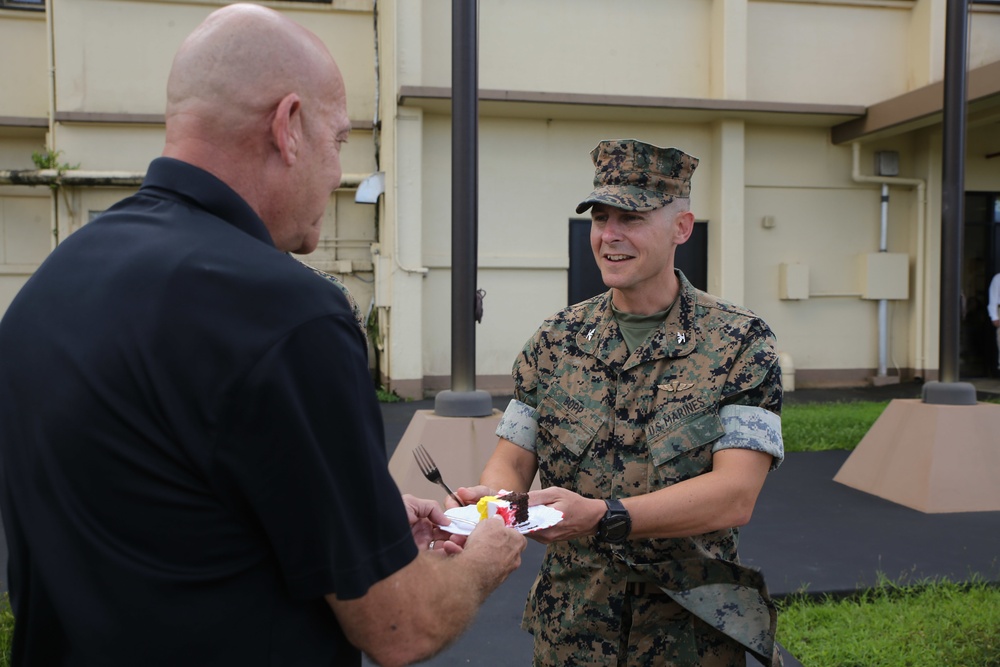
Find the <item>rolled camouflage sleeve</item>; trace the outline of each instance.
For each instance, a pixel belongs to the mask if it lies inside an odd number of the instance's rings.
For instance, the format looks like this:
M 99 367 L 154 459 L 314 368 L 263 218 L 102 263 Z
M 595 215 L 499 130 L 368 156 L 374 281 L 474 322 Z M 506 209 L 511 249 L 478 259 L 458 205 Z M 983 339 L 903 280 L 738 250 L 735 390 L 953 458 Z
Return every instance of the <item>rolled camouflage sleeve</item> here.
M 770 454 L 773 458 L 770 470 L 774 470 L 783 462 L 784 454 L 780 416 L 764 408 L 744 405 L 728 405 L 721 408 L 719 413 L 725 433 L 713 446 L 713 453 L 726 449 L 746 449 Z
M 508 405 L 497 427 L 496 435 L 507 440 L 528 451 L 535 452 L 536 448 L 535 442 L 538 429 L 538 412 L 530 406 L 513 398 Z

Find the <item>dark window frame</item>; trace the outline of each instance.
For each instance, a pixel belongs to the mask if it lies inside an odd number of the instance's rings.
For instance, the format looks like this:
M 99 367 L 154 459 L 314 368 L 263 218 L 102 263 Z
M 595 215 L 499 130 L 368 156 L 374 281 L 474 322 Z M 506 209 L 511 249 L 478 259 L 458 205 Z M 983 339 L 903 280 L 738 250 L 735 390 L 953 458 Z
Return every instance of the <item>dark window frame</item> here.
M 0 9 L 39 11 L 45 11 L 46 7 L 46 0 L 0 0 Z

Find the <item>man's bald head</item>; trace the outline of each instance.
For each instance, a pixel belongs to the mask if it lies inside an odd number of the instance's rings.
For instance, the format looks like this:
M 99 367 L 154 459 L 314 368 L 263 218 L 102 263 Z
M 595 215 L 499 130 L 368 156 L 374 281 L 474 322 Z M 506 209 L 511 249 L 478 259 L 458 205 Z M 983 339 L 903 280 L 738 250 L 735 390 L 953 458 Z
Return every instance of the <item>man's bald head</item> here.
M 318 241 L 320 224 L 331 194 L 339 185 L 341 176 L 340 147 L 350 130 L 343 80 L 336 64 L 323 42 L 307 29 L 275 11 L 261 6 L 239 3 L 216 10 L 183 42 L 175 57 L 167 86 L 166 139 L 164 156 L 182 160 L 211 173 L 234 189 L 262 218 L 279 250 L 310 252 Z
M 194 114 L 222 129 L 233 129 L 267 114 L 276 102 L 287 93 L 306 91 L 317 82 L 313 79 L 335 65 L 324 45 L 311 33 L 295 22 L 270 9 L 251 4 L 233 4 L 213 12 L 183 43 L 175 56 L 167 87 L 167 124 L 184 114 Z

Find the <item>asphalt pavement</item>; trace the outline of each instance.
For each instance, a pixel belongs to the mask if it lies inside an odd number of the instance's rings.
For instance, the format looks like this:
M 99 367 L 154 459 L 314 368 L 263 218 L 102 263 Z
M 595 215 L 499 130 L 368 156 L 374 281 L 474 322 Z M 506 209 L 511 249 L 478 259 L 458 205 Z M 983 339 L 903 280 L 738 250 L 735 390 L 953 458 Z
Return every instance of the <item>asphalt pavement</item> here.
M 943 578 L 963 582 L 975 577 L 1000 583 L 1000 512 L 926 514 L 832 481 L 849 451 L 789 453 L 780 469 L 770 474 L 757 503 L 751 522 L 741 530 L 740 552 L 743 563 L 763 571 L 770 593 L 777 598 L 797 593 L 842 595 L 870 587 L 885 579 L 907 583 Z M 519 628 L 526 597 L 543 558 L 544 548 L 530 539 L 519 569 L 486 601 L 469 630 L 444 652 L 423 664 L 436 666 L 519 666 L 531 664 L 531 636 Z M 921 398 L 922 385 L 912 382 L 879 386 L 802 389 L 785 393 L 785 404 L 866 400 L 887 401 L 898 398 Z M 433 399 L 405 403 L 383 404 L 387 449 L 391 454 L 416 410 L 433 409 Z M 975 382 L 979 399 L 1000 394 L 1000 381 Z M 785 652 L 785 667 L 798 667 L 801 663 Z M 511 398 L 494 397 L 494 406 L 502 410 Z
M 873 585 L 885 578 L 906 583 L 941 578 L 962 582 L 974 577 L 1000 583 L 1000 512 L 926 514 L 833 482 L 833 477 L 849 452 L 788 453 L 782 466 L 768 477 L 751 521 L 741 532 L 740 552 L 744 564 L 761 569 L 772 595 L 778 598 L 800 592 L 815 594 L 847 594 Z M 469 630 L 444 652 L 422 664 L 437 666 L 518 666 L 531 664 L 531 636 L 519 629 L 526 596 L 544 555 L 544 547 L 530 540 L 519 567 L 484 604 Z M 922 386 L 916 382 L 873 387 L 802 389 L 784 394 L 786 404 L 921 397 Z M 433 399 L 382 404 L 387 452 L 392 453 L 417 410 L 433 410 Z M 980 399 L 1000 394 L 1000 380 L 974 381 Z M 7 543 L 0 531 L 0 572 L 6 573 Z M 504 410 L 510 396 L 493 397 L 494 407 Z M 795 667 L 801 663 L 785 653 L 785 667 Z M 1 589 L 7 589 L 4 575 Z

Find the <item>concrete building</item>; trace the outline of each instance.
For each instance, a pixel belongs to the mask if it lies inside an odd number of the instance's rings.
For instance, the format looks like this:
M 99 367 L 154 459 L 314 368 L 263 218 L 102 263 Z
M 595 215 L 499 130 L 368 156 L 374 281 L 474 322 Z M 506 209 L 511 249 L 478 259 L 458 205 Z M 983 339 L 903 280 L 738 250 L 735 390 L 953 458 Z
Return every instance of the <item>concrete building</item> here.
M 593 173 L 588 153 L 602 139 L 631 137 L 681 148 L 703 160 L 693 180 L 692 206 L 700 222 L 679 263 L 696 285 L 755 310 L 771 324 L 797 387 L 938 378 L 943 80 L 946 0 L 484 0 L 479 3 L 479 180 L 478 285 L 486 294 L 476 340 L 477 389 L 509 392 L 512 359 L 545 316 L 596 290 L 587 235 L 588 219 L 574 214 L 575 205 L 589 192 Z M 450 382 L 451 188 L 451 3 L 447 0 L 329 0 L 266 3 L 308 26 L 325 40 L 344 72 L 354 130 L 345 151 L 345 184 L 331 199 L 321 248 L 303 261 L 342 275 L 363 308 L 371 309 L 372 366 L 383 385 L 406 397 L 433 395 Z M 0 42 L 11 56 L 0 72 L 0 311 L 57 242 L 136 187 L 146 166 L 162 149 L 165 80 L 176 46 L 203 17 L 222 3 L 205 0 L 0 0 Z M 1000 6 L 972 3 L 969 14 L 969 98 L 962 345 L 962 375 L 984 375 L 996 367 L 983 294 L 1000 265 Z M 23 184 L 35 153 L 69 169 L 52 187 Z M 356 202 L 358 185 L 377 172 L 384 175 L 384 189 L 373 203 Z

